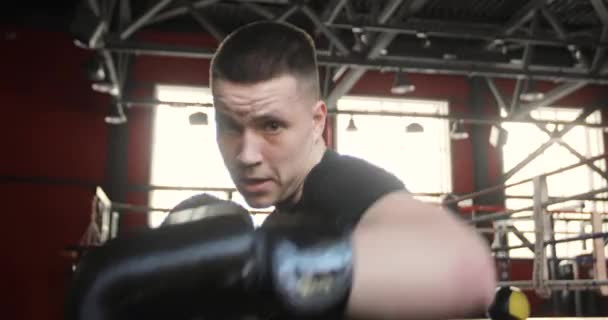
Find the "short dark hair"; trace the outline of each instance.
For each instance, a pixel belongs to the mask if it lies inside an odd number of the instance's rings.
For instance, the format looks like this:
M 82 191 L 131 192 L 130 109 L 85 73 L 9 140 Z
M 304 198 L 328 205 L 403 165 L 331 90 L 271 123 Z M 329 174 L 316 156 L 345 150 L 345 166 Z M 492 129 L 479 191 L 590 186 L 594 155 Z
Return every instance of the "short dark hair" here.
M 268 80 L 283 75 L 292 75 L 312 85 L 316 99 L 319 95 L 319 82 L 314 40 L 306 32 L 292 25 L 276 22 L 264 21 L 251 23 L 239 28 L 224 39 L 217 49 L 210 66 L 211 82 L 215 80 L 226 80 L 237 83 L 250 84 Z

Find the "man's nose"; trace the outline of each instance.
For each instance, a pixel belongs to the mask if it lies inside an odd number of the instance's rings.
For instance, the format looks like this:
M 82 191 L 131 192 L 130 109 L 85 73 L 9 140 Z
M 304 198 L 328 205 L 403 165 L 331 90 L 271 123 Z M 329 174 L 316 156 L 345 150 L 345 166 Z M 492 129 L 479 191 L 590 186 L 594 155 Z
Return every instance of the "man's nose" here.
M 239 152 L 237 156 L 237 159 L 240 164 L 245 167 L 249 167 L 257 165 L 261 163 L 262 161 L 261 146 L 262 148 L 262 139 L 253 132 L 249 130 L 245 130 L 242 135 L 242 138 Z

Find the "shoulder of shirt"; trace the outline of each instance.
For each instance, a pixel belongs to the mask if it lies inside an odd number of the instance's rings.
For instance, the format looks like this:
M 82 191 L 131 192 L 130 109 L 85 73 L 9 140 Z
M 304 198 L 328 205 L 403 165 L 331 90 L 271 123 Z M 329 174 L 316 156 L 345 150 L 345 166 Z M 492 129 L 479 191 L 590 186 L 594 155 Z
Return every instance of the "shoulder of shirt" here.
M 354 172 L 359 172 L 365 175 L 370 174 L 374 174 L 379 176 L 383 176 L 388 179 L 393 179 L 401 183 L 403 183 L 396 176 L 383 168 L 371 163 L 366 160 L 353 156 L 340 154 L 336 151 L 331 149 L 327 149 L 322 159 L 318 165 L 314 167 L 311 173 L 312 175 L 325 174 L 329 171 L 337 171 L 338 173 L 342 172 L 347 174 L 354 170 Z

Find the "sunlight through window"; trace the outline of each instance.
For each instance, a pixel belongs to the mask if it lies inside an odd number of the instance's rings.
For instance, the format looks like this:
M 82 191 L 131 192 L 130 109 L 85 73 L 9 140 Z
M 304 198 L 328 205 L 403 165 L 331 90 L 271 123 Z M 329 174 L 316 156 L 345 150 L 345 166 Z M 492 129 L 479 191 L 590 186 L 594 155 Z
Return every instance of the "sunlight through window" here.
M 398 177 L 410 191 L 417 193 L 442 193 L 451 192 L 452 187 L 451 176 L 451 163 L 449 132 L 449 125 L 447 120 L 434 118 L 408 117 L 377 115 L 357 115 L 339 114 L 337 118 L 336 136 L 337 140 L 337 151 L 342 154 L 352 155 L 366 160 L 385 169 Z M 344 97 L 337 103 L 340 111 L 384 111 L 446 115 L 448 110 L 446 102 L 434 101 L 369 97 Z M 438 199 L 431 197 L 423 200 L 434 201 Z

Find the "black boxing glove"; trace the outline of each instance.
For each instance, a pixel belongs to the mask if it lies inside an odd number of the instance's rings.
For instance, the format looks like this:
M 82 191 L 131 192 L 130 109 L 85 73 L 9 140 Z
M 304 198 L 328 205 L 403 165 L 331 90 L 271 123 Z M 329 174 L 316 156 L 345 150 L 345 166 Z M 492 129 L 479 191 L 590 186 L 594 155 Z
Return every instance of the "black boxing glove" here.
M 233 203 L 208 197 L 196 198 L 191 205 L 204 204 L 193 208 L 199 211 L 188 213 L 184 207 L 176 211 L 176 219 L 168 219 L 163 227 L 139 232 L 111 240 L 87 253 L 78 263 L 66 301 L 65 318 L 71 320 L 164 319 L 188 319 L 199 314 L 216 314 L 229 312 L 235 308 L 222 307 L 221 302 L 229 300 L 223 296 L 235 297 L 235 293 L 247 292 L 241 288 L 241 272 L 251 257 L 243 253 L 250 252 L 253 245 L 253 222 L 248 211 Z M 189 215 L 192 219 L 188 221 L 184 217 Z M 203 216 L 196 213 L 207 212 Z
M 194 315 L 221 316 L 243 312 L 254 312 L 266 315 L 276 313 L 292 317 L 338 317 L 342 315 L 350 292 L 352 277 L 352 252 L 349 236 L 325 229 L 324 225 L 300 223 L 278 224 L 254 230 L 248 212 L 240 206 L 233 214 L 208 216 L 204 219 L 174 224 L 127 238 L 113 240 L 86 256 L 78 266 L 66 313 L 67 319 L 112 319 L 168 316 L 174 319 L 186 319 Z M 233 203 L 225 202 L 220 208 L 233 207 Z M 206 210 L 209 204 L 202 208 L 194 208 L 198 213 Z

